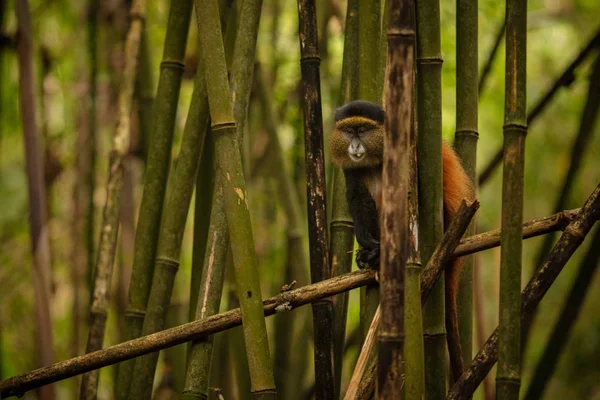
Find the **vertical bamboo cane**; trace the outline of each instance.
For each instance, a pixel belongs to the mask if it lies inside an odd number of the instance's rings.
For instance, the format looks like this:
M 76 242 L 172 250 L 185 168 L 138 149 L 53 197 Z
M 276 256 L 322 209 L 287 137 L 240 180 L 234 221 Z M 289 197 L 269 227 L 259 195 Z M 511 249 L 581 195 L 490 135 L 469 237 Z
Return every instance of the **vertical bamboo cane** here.
M 304 117 L 308 217 L 311 275 L 311 281 L 314 283 L 331 277 L 330 263 L 328 249 L 326 202 L 326 191 L 320 83 L 320 79 L 316 9 L 315 0 L 298 0 L 299 30 L 301 58 L 303 111 Z M 333 305 L 330 298 L 312 304 L 313 316 L 316 395 L 317 400 L 334 398 L 333 353 Z
M 156 100 L 153 105 L 152 132 L 149 139 L 144 178 L 144 191 L 142 197 L 136 232 L 134 251 L 134 261 L 131 276 L 128 299 L 128 304 L 125 314 L 126 340 L 132 339 L 140 336 L 148 302 L 151 286 L 162 212 L 171 155 L 172 140 L 176 117 L 181 79 L 184 67 L 183 61 L 192 11 L 192 0 L 174 0 L 171 4 L 165 40 Z M 119 364 L 115 394 L 117 400 L 127 400 L 135 360 L 129 360 Z M 141 105 L 140 113 L 146 113 L 145 105 Z M 140 122 L 143 127 L 146 123 L 145 117 Z M 145 71 L 140 65 L 140 73 Z
M 34 86 L 33 40 L 32 33 L 30 8 L 28 0 L 17 0 L 16 5 L 16 14 L 18 26 L 19 39 L 17 45 L 19 68 L 19 102 L 22 120 L 28 186 L 29 218 L 31 249 L 33 264 L 32 274 L 35 300 L 36 340 L 38 363 L 42 366 L 53 364 L 55 358 L 52 334 L 52 321 L 50 311 L 52 273 L 50 262 L 50 248 L 47 216 L 46 189 L 44 182 L 44 169 L 39 130 L 36 121 L 36 98 Z M 42 400 L 53 400 L 56 395 L 54 385 L 48 385 L 39 389 L 38 394 Z
M 457 0 L 457 20 L 456 24 L 457 42 L 456 57 L 457 61 L 456 74 L 456 129 L 454 146 L 471 181 L 476 183 L 476 157 L 478 134 L 478 0 Z M 463 257 L 463 270 L 460 277 L 457 300 L 458 320 L 463 361 L 466 368 L 470 364 L 472 357 L 473 301 L 473 256 Z M 475 222 L 473 221 L 467 231 L 467 235 L 475 235 Z
M 276 393 L 266 331 L 256 255 L 247 201 L 247 194 L 231 101 L 217 4 L 216 0 L 195 0 L 196 10 L 203 10 L 196 13 L 199 28 L 201 48 L 206 65 L 206 82 L 217 157 L 220 173 L 224 183 L 223 192 L 235 269 L 237 291 L 242 311 L 243 325 L 251 379 L 251 390 L 256 399 L 276 398 Z
M 114 138 L 109 164 L 109 173 L 107 185 L 107 198 L 103 214 L 103 221 L 94 276 L 93 297 L 90 311 L 91 315 L 90 331 L 86 348 L 86 353 L 90 353 L 102 348 L 106 324 L 110 287 L 119 223 L 120 194 L 123 181 L 123 160 L 129 150 L 130 134 L 130 118 L 141 37 L 145 16 L 146 0 L 134 0 L 131 9 L 131 22 L 125 46 L 125 67 L 119 97 L 119 119 Z M 80 395 L 81 399 L 95 398 L 98 384 L 99 370 L 83 374 Z
M 398 399 L 402 397 L 404 331 L 404 300 L 405 268 L 409 252 L 409 228 L 408 205 L 410 144 L 411 130 L 414 130 L 413 118 L 415 38 L 414 4 L 412 0 L 392 0 L 389 4 L 388 49 L 386 80 L 388 81 L 386 97 L 386 110 L 382 183 L 382 205 L 380 287 L 381 309 L 381 322 L 378 334 L 378 376 L 377 395 L 379 399 Z
M 438 0 L 425 0 L 416 2 L 417 28 L 417 69 L 418 131 L 419 221 L 422 263 L 426 264 L 443 234 L 441 136 L 442 129 L 441 100 L 441 70 L 442 64 L 440 38 L 440 9 Z M 439 279 L 423 310 L 425 357 L 426 372 L 425 379 L 426 399 L 444 399 L 446 392 L 446 336 L 445 329 L 444 280 Z
M 332 274 L 334 276 L 350 272 L 354 255 L 352 251 L 354 246 L 354 228 L 352 219 L 350 215 L 347 201 L 345 179 L 340 168 L 334 168 L 332 174 L 331 214 L 330 227 L 330 254 Z M 345 28 L 345 36 L 340 97 L 339 103 L 343 104 L 358 98 L 358 0 L 348 0 Z M 334 297 L 334 373 L 336 398 L 340 398 L 342 372 L 349 294 L 346 292 Z
M 384 77 L 379 72 L 381 68 L 380 46 L 381 36 L 381 0 L 360 0 L 358 6 L 358 48 L 359 56 L 358 61 L 359 99 L 381 104 L 381 97 L 382 85 L 376 79 Z M 361 300 L 360 323 L 363 340 L 365 338 L 379 303 L 379 285 L 370 285 L 361 290 Z
M 520 385 L 521 341 L 521 299 L 520 294 L 521 282 L 524 162 L 525 138 L 527 131 L 526 100 L 526 33 L 527 1 L 507 0 L 506 7 L 506 56 L 504 142 L 504 153 L 502 203 L 502 219 L 499 324 L 498 366 L 496 378 L 496 399 L 518 399 Z

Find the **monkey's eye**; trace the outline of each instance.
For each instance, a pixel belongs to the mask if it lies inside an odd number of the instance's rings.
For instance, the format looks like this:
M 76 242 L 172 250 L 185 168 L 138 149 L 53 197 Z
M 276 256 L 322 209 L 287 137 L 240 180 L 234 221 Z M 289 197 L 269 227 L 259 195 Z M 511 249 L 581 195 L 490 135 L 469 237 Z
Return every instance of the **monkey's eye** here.
M 367 130 L 367 128 L 363 126 L 358 128 L 358 133 L 361 134 L 365 133 Z

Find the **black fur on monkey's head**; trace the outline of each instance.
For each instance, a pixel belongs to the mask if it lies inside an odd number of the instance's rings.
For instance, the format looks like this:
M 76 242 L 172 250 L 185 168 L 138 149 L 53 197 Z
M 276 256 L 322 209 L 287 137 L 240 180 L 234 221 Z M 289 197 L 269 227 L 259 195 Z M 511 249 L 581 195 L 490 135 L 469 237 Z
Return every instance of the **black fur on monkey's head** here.
M 331 158 L 334 163 L 344 169 L 355 168 L 372 168 L 381 164 L 383 157 L 383 142 L 385 113 L 382 107 L 374 103 L 362 100 L 357 100 L 349 103 L 336 110 L 334 128 L 330 136 L 330 144 Z M 358 146 L 363 152 L 358 159 L 355 151 Z

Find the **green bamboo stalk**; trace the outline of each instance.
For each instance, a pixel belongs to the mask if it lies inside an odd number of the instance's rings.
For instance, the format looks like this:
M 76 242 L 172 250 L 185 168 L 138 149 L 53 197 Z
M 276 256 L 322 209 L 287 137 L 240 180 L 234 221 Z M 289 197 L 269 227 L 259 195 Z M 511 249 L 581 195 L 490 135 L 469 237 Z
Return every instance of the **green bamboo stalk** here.
M 192 321 L 195 319 L 198 296 L 204 268 L 205 253 L 208 240 L 208 235 L 214 195 L 216 170 L 216 163 L 214 157 L 214 143 L 212 135 L 206 135 L 206 136 L 197 176 L 196 185 L 195 207 L 194 218 L 194 226 L 191 281 L 190 286 L 190 304 L 188 312 L 188 320 Z
M 456 127 L 454 147 L 471 182 L 476 182 L 476 157 L 478 137 L 478 0 L 457 0 L 457 20 L 456 24 L 457 42 L 456 57 L 457 61 L 456 74 Z M 464 367 L 468 367 L 472 359 L 473 305 L 473 256 L 463 258 L 462 271 L 459 282 L 457 301 L 458 324 L 460 335 L 460 342 Z M 476 225 L 474 220 L 466 232 L 469 236 L 474 234 Z
M 276 397 L 276 393 L 266 331 L 264 316 L 261 305 L 262 301 L 257 262 L 247 200 L 246 186 L 241 163 L 239 143 L 236 133 L 236 123 L 233 116 L 222 38 L 220 32 L 219 13 L 216 0 L 195 0 L 196 10 L 204 10 L 196 13 L 199 29 L 202 52 L 206 65 L 206 80 L 207 90 L 210 101 L 210 112 L 215 140 L 216 155 L 225 184 L 223 189 L 235 271 L 237 291 L 241 306 L 244 323 L 244 333 L 251 379 L 251 391 L 255 397 L 264 399 Z
M 52 331 L 52 320 L 50 307 L 52 275 L 51 264 L 51 253 L 47 215 L 47 205 L 46 188 L 44 182 L 44 173 L 43 154 L 40 133 L 36 120 L 36 92 L 34 86 L 33 38 L 30 7 L 27 0 L 17 1 L 15 9 L 18 27 L 18 35 L 17 48 L 19 68 L 19 103 L 22 123 L 26 165 L 29 213 L 29 220 L 33 287 L 35 302 L 36 346 L 37 362 L 42 366 L 53 364 L 55 358 Z M 38 396 L 43 399 L 53 400 L 56 396 L 54 385 L 48 385 L 38 390 Z
M 382 85 L 377 80 L 383 76 L 378 73 L 380 69 L 380 58 L 381 22 L 381 0 L 363 0 L 358 2 L 358 40 L 359 56 L 358 60 L 359 68 L 359 97 L 361 99 L 381 104 L 381 89 Z
M 568 171 L 564 178 L 560 194 L 556 201 L 554 208 L 560 211 L 565 207 L 577 174 L 581 166 L 581 161 L 583 158 L 594 130 L 597 121 L 600 108 L 600 79 L 600 55 L 595 61 L 590 76 L 587 99 L 582 114 L 580 122 L 579 131 L 571 149 L 570 163 Z M 545 237 L 538 251 L 536 268 L 542 265 L 545 258 L 551 249 L 555 236 L 551 233 Z M 530 319 L 522 328 L 522 344 L 525 345 L 527 340 L 532 321 Z
M 149 144 L 152 135 L 153 119 L 154 117 L 152 112 L 154 99 L 154 78 L 149 40 L 146 26 L 144 27 L 140 47 L 139 65 L 138 70 L 136 93 L 136 99 L 140 132 L 140 150 L 143 156 L 144 160 L 148 160 Z
M 359 54 L 358 65 L 359 98 L 381 105 L 382 84 L 376 80 L 384 75 L 379 73 L 381 58 L 379 54 L 381 37 L 381 0 L 360 0 L 358 4 L 358 50 Z M 360 306 L 360 323 L 363 340 L 366 336 L 379 303 L 379 286 L 375 285 L 361 289 Z
M 387 84 L 382 186 L 387 189 L 382 192 L 381 223 L 381 254 L 380 275 L 381 321 L 378 336 L 377 398 L 382 399 L 401 399 L 403 394 L 404 364 L 403 356 L 405 343 L 404 322 L 405 269 L 409 256 L 409 215 L 410 161 L 411 157 L 410 144 L 411 139 L 416 137 L 413 121 L 415 86 L 413 82 L 415 75 L 414 71 L 416 39 L 414 9 L 414 2 L 410 0 L 393 0 L 389 2 L 388 49 L 386 78 Z
M 545 294 L 556 279 L 569 259 L 581 244 L 595 223 L 600 217 L 600 184 L 586 201 L 580 213 L 568 225 L 552 250 L 543 266 L 535 272 L 532 278 L 521 294 L 521 318 L 522 322 L 530 317 L 539 304 Z M 489 338 L 473 360 L 470 366 L 452 388 L 446 399 L 450 400 L 463 399 L 470 396 L 490 371 L 498 359 L 499 347 L 499 327 Z
M 192 8 L 192 0 L 174 0 L 171 4 L 156 99 L 152 106 L 152 129 L 146 162 L 144 177 L 144 187 L 137 224 L 134 252 L 134 259 L 130 283 L 128 304 L 125 315 L 126 339 L 132 339 L 140 336 L 148 302 L 154 269 L 154 263 L 166 188 L 166 184 L 171 156 L 172 141 L 183 69 L 183 61 L 190 23 Z M 119 365 L 115 394 L 116 400 L 127 400 L 134 366 L 133 360 Z M 140 65 L 140 83 L 144 82 L 144 88 L 150 77 L 144 65 Z M 147 115 L 142 115 L 140 121 L 143 132 L 146 128 Z M 145 101 L 140 110 L 140 115 L 147 112 Z
M 538 362 L 530 384 L 524 399 L 529 400 L 541 399 L 547 388 L 555 369 L 556 365 L 569 338 L 574 324 L 583 305 L 590 286 L 593 281 L 595 271 L 600 264 L 600 229 L 596 229 L 594 236 L 588 248 L 585 258 L 580 264 L 579 269 L 572 287 L 562 311 L 555 325 L 552 333 L 543 353 Z
M 184 387 L 186 371 L 187 346 L 184 343 L 179 345 L 171 347 L 163 351 L 164 355 L 164 363 L 166 371 L 162 377 L 160 386 L 166 386 L 170 393 L 180 393 Z M 187 322 L 187 305 L 183 303 L 174 303 L 169 305 L 166 314 L 166 328 L 172 328 L 181 325 Z
M 419 225 L 422 263 L 427 264 L 443 233 L 441 135 L 442 130 L 441 101 L 441 70 L 442 64 L 440 40 L 440 8 L 438 0 L 417 1 L 416 11 L 417 19 L 417 114 L 419 135 L 418 142 Z M 423 310 L 423 317 L 426 373 L 425 377 L 426 399 L 441 399 L 445 397 L 446 387 L 446 343 L 444 295 L 444 281 L 440 279 Z
M 257 63 L 255 74 L 255 89 L 260 101 L 265 129 L 269 138 L 274 176 L 279 187 L 280 203 L 285 211 L 287 222 L 287 259 L 283 282 L 289 283 L 294 280 L 301 286 L 308 283 L 308 265 L 305 254 L 306 242 L 302 210 L 295 188 L 286 164 L 277 132 L 277 127 L 272 109 L 272 100 L 259 65 Z M 298 371 L 298 367 L 307 356 L 306 352 L 294 351 L 299 348 L 306 348 L 308 344 L 308 337 L 305 333 L 307 328 L 304 321 L 308 314 L 302 315 L 281 314 L 275 318 L 275 353 L 274 357 L 275 379 L 281 398 L 291 399 L 299 395 L 297 388 L 303 384 L 304 371 Z
M 164 209 L 163 219 L 161 223 L 153 277 L 146 313 L 142 328 L 142 334 L 146 335 L 163 329 L 165 313 L 170 301 L 175 275 L 178 270 L 182 239 L 195 181 L 200 157 L 208 124 L 208 104 L 204 79 L 204 65 L 200 62 L 196 76 L 194 87 L 182 140 L 180 153 L 171 175 L 169 192 Z M 133 374 L 136 378 L 132 380 L 129 392 L 129 399 L 145 399 L 150 398 L 158 355 L 155 353 L 136 359 Z
M 229 245 L 229 235 L 223 200 L 223 182 L 219 181 L 224 177 L 219 173 L 220 178 L 216 183 L 211 212 L 207 248 L 199 293 L 197 299 L 195 318 L 197 321 L 218 313 L 222 294 L 226 263 L 226 258 Z M 213 336 L 208 336 L 192 343 L 188 360 L 184 389 L 182 395 L 182 400 L 203 399 L 208 399 L 208 392 L 213 346 Z
M 354 227 L 347 203 L 345 179 L 341 169 L 333 168 L 331 183 L 331 192 L 330 241 L 330 253 L 332 276 L 340 275 L 351 271 L 353 259 L 354 237 Z M 343 58 L 341 86 L 339 103 L 344 104 L 358 98 L 358 0 L 348 0 L 345 28 L 345 38 Z M 341 397 L 341 384 L 348 305 L 348 293 L 343 293 L 333 298 L 334 310 L 334 373 L 336 398 Z
M 119 118 L 115 133 L 109 164 L 109 170 L 107 186 L 107 198 L 103 214 L 103 220 L 98 250 L 98 255 L 95 268 L 92 303 L 90 309 L 90 330 L 85 353 L 90 353 L 102 348 L 109 304 L 110 283 L 112 275 L 114 258 L 119 225 L 120 196 L 123 182 L 123 161 L 129 150 L 130 134 L 130 119 L 141 38 L 145 16 L 146 0 L 134 0 L 131 9 L 131 22 L 125 45 L 125 65 L 119 93 Z M 82 379 L 80 395 L 81 399 L 95 398 L 98 384 L 99 370 L 84 374 Z
M 299 29 L 302 81 L 302 96 L 305 148 L 307 195 L 311 281 L 315 283 L 331 277 L 331 267 L 329 259 L 326 202 L 326 190 L 320 79 L 320 60 L 318 50 L 318 39 L 315 0 L 298 0 Z M 312 305 L 313 317 L 316 399 L 332 399 L 335 395 L 333 361 L 333 304 L 330 298 Z
M 496 396 L 498 400 L 518 398 L 520 385 L 521 343 L 521 302 L 520 298 L 521 280 L 524 165 L 525 138 L 527 131 L 526 100 L 526 29 L 527 3 L 519 0 L 507 0 L 506 7 L 506 72 L 504 134 L 504 154 L 502 199 L 500 295 L 499 316 L 499 342 L 498 365 L 496 377 Z

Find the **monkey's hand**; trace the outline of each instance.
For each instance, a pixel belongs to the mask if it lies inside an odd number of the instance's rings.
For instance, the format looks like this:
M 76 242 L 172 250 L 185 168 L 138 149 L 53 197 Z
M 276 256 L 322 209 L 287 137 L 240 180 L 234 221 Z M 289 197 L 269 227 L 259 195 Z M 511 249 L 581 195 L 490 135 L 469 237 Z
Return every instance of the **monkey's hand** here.
M 380 248 L 381 247 L 377 246 L 372 248 L 361 248 L 357 253 L 356 258 L 357 266 L 361 269 L 368 268 L 375 269 L 379 269 L 380 259 Z

